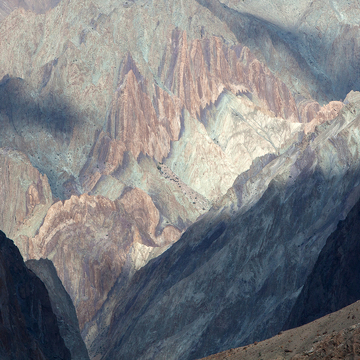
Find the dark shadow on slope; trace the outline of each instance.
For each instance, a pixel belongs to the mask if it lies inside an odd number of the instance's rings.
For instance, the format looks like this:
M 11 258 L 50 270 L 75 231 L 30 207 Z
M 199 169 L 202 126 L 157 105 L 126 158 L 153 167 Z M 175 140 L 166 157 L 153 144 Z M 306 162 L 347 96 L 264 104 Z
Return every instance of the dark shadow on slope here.
M 321 252 L 312 272 L 308 277 L 303 289 L 296 302 L 284 326 L 285 330 L 303 325 L 349 305 L 360 299 L 360 202 L 359 200 L 350 212 L 345 220 L 340 222 L 335 232 L 331 234 Z
M 0 124 L 4 133 L 5 128 L 12 129 L 15 135 L 25 136 L 30 134 L 36 136 L 41 130 L 49 133 L 55 138 L 63 142 L 69 142 L 75 125 L 78 121 L 76 115 L 76 111 L 70 104 L 68 100 L 58 94 L 49 93 L 45 95 L 39 94 L 25 81 L 20 78 L 12 78 L 7 75 L 0 82 Z M 0 137 L 0 147 L 6 141 Z M 48 81 L 44 79 L 45 82 L 44 87 Z
M 25 153 L 29 158 L 33 166 L 43 174 L 47 175 L 53 194 L 57 197 L 66 198 L 66 182 L 72 179 L 67 169 L 74 151 L 68 152 L 69 145 L 74 141 L 74 132 L 79 133 L 79 129 L 84 127 L 89 115 L 80 111 L 75 104 L 74 99 L 70 99 L 46 86 L 50 79 L 52 68 L 56 66 L 56 61 L 44 66 L 42 87 L 38 90 L 20 78 L 12 78 L 6 75 L 0 82 L 0 147 L 8 147 Z M 78 147 L 76 152 L 82 151 Z M 92 127 L 86 130 L 92 131 Z
M 32 271 L 28 270 L 18 249 L 10 239 L 0 230 L 0 295 L 1 299 L 0 324 L 0 359 L 5 360 L 35 360 L 39 359 L 60 360 L 71 360 L 71 355 L 65 344 L 60 332 L 57 319 L 52 309 L 48 292 L 44 284 Z

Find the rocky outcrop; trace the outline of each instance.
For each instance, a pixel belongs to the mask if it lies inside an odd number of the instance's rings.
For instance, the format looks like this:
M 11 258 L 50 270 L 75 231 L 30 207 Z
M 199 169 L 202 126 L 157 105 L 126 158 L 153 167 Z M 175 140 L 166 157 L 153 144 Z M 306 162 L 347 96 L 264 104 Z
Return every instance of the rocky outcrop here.
M 74 303 L 78 316 L 80 328 L 95 315 L 105 300 L 115 281 L 123 271 L 129 276 L 153 257 L 159 254 L 180 237 L 181 231 L 170 225 L 162 224 L 160 220 L 159 212 L 148 195 L 138 189 L 128 189 L 119 200 L 113 201 L 101 196 L 80 195 L 80 197 L 74 196 L 64 202 L 59 201 L 50 208 L 38 233 L 35 237 L 28 240 L 28 248 L 27 259 L 47 258 L 53 261 L 61 280 Z
M 70 298 L 57 275 L 56 269 L 50 260 L 46 259 L 42 259 L 38 260 L 28 260 L 26 263 L 27 268 L 37 275 L 44 284 L 49 294 L 52 309 L 57 318 L 60 334 L 70 352 L 72 360 L 89 360 L 88 352 L 82 339 L 80 333 L 78 321 L 76 314 L 75 308 Z
M 48 293 L 45 286 L 39 278 L 25 266 L 19 251 L 11 240 L 7 239 L 4 233 L 0 231 L 0 301 L 1 305 L 0 320 L 0 357 L 5 360 L 38 360 L 51 359 L 55 360 L 66 359 L 70 360 L 71 356 L 60 333 L 56 316 L 53 312 Z
M 224 198 L 211 211 L 190 227 L 170 249 L 138 271 L 127 286 L 115 286 L 112 292 L 115 298 L 122 299 L 104 322 L 96 325 L 103 331 L 94 339 L 86 338 L 91 356 L 106 359 L 117 357 L 144 359 L 150 358 L 165 359 L 193 359 L 225 349 L 270 337 L 280 331 L 316 260 L 330 233 L 334 231 L 339 220 L 345 217 L 359 197 L 358 186 L 359 172 L 358 159 L 359 140 L 352 135 L 359 129 L 360 98 L 358 92 L 348 95 L 349 104 L 344 107 L 336 119 L 317 128 L 317 133 L 311 134 L 274 159 L 268 158 L 256 165 L 249 173 L 249 177 L 240 176 Z
M 131 6 L 109 3 L 109 13 L 95 2 L 83 4 L 81 13 L 76 3 L 64 1 L 46 16 L 27 13 L 19 8 L 1 24 L 0 77 L 10 75 L 2 83 L 3 110 L 0 115 L 4 124 L 1 140 L 2 146 L 10 146 L 26 153 L 37 168 L 48 176 L 54 195 L 64 199 L 86 192 L 93 191 L 102 176 L 116 176 L 117 169 L 124 168 L 123 157 L 127 151 L 136 159 L 142 154 L 161 162 L 169 157 L 167 164 L 186 184 L 198 192 L 201 188 L 199 182 L 204 175 L 213 177 L 214 189 L 204 189 L 202 195 L 212 201 L 225 193 L 240 171 L 236 167 L 238 158 L 231 155 L 245 149 L 249 153 L 240 170 L 247 170 L 253 159 L 270 151 L 276 151 L 272 145 L 256 144 L 264 142 L 262 130 L 252 129 L 253 123 L 267 123 L 265 132 L 275 123 L 276 129 L 282 118 L 290 122 L 309 122 L 317 112 L 303 110 L 301 120 L 295 98 L 286 82 L 256 58 L 244 43 L 238 43 L 233 33 L 205 8 L 192 0 L 184 8 L 176 3 L 164 6 L 160 0 L 157 6 L 146 6 L 140 2 L 131 2 Z M 226 118 L 232 112 L 230 106 L 237 103 L 246 108 L 247 126 L 242 127 L 237 137 L 223 136 L 223 144 L 232 143 L 220 148 L 209 131 L 201 146 L 213 160 L 208 164 L 197 155 L 188 166 L 175 166 L 178 150 L 184 150 L 183 145 L 173 145 L 181 138 L 183 117 L 188 115 L 197 126 L 203 110 L 212 105 L 223 96 L 220 112 L 224 109 Z M 289 141 L 294 130 L 288 131 L 290 126 L 283 122 L 286 129 L 281 137 L 277 135 L 280 148 Z M 188 20 L 179 24 L 175 14 L 180 13 Z M 71 20 L 77 12 L 82 25 L 78 26 Z M 200 140 L 196 133 L 188 140 L 194 144 Z M 252 144 L 242 144 L 250 131 Z M 15 47 L 23 49 L 21 56 L 14 52 Z M 234 99 L 244 93 L 247 101 Z M 200 164 L 204 168 L 202 172 L 195 171 Z M 214 164 L 224 163 L 213 171 Z M 253 118 L 252 111 L 255 107 L 256 113 Z M 13 28 L 21 29 L 18 34 Z
M 326 244 L 322 250 L 315 265 L 306 282 L 284 326 L 284 329 L 300 326 L 332 312 L 336 311 L 360 299 L 360 287 L 359 289 L 360 273 L 359 255 L 360 249 L 360 203 L 358 202 L 349 213 L 345 220 L 341 221 L 336 229 L 328 238 Z

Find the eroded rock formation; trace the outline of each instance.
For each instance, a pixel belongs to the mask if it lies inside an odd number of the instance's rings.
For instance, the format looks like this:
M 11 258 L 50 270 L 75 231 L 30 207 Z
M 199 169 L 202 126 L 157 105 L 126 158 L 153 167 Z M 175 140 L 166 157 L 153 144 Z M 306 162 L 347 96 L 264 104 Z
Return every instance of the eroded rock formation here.
M 109 291 L 122 271 L 126 271 L 129 276 L 153 257 L 159 254 L 180 237 L 181 231 L 170 225 L 161 227 L 159 212 L 152 202 L 150 197 L 139 189 L 129 189 L 119 200 L 113 201 L 101 196 L 80 195 L 80 197 L 74 196 L 64 202 L 59 201 L 50 208 L 38 233 L 34 238 L 29 238 L 27 258 L 32 259 L 47 258 L 52 260 L 57 270 L 59 276 L 72 299 L 76 307 L 79 320 L 80 328 L 95 315 L 105 300 Z
M 277 0 L 265 12 L 257 3 L 209 0 L 163 1 L 64 0 L 45 14 L 36 14 L 20 7 L 7 16 L 0 24 L 0 142 L 1 194 L 16 198 L 8 214 L 0 207 L 0 219 L 26 259 L 46 257 L 52 259 L 59 275 L 74 302 L 82 328 L 89 344 L 107 333 L 117 306 L 118 288 L 126 288 L 135 272 L 174 243 L 186 229 L 214 205 L 213 211 L 200 222 L 198 236 L 225 231 L 222 225 L 214 230 L 212 217 L 216 217 L 215 225 L 224 222 L 226 229 L 235 225 L 235 217 L 252 208 L 268 188 L 278 192 L 283 185 L 288 196 L 308 192 L 320 202 L 326 200 L 320 180 L 327 177 L 332 190 L 355 152 L 340 154 L 327 143 L 331 136 L 321 124 L 338 117 L 337 125 L 331 128 L 332 133 L 338 133 L 356 110 L 356 95 L 352 94 L 347 101 L 340 101 L 350 89 L 359 86 L 358 78 L 350 76 L 357 63 L 358 43 L 345 41 L 358 35 L 357 4 L 352 1 L 344 3 L 343 18 L 332 3 L 329 27 L 325 20 L 328 13 L 319 0 L 311 4 L 304 0 L 286 7 Z M 220 314 L 206 315 L 200 311 L 206 318 L 201 340 L 197 349 L 188 344 L 184 352 L 201 353 L 212 336 L 210 323 L 223 323 Z M 321 222 L 325 229 L 314 245 L 313 254 L 317 254 L 326 235 L 341 216 L 332 212 L 332 206 L 345 215 L 350 205 L 343 208 L 335 201 L 329 208 L 331 222 Z M 250 336 L 234 325 L 238 334 L 222 346 L 271 333 L 278 325 L 271 324 L 262 332 L 249 325 Z M 308 176 L 306 165 L 312 170 L 320 163 L 320 171 L 310 182 L 318 185 L 315 194 L 308 188 L 295 191 L 295 179 Z M 291 298 L 286 304 L 273 302 L 280 306 L 280 313 L 285 314 L 293 300 L 297 283 L 290 290 L 277 295 Z M 295 253 L 299 269 L 305 273 L 315 260 L 315 255 L 304 262 Z M 249 287 L 253 290 L 264 285 L 255 271 Z M 180 338 L 175 335 L 160 345 L 170 350 L 166 342 L 177 344 Z M 283 19 L 286 28 L 279 25 L 279 9 L 290 16 Z M 310 143 L 329 151 L 329 155 L 319 154 Z M 337 53 L 345 54 L 344 69 Z M 226 209 L 222 215 L 217 215 L 216 209 Z M 195 253 L 199 255 L 205 250 L 201 247 Z M 224 325 L 224 334 L 232 327 Z M 274 180 L 281 173 L 281 183 Z M 349 192 L 353 186 L 345 181 Z M 314 20 L 321 20 L 315 29 Z M 300 202 L 301 211 L 307 207 Z M 279 219 L 273 214 L 270 221 Z
M 248 179 L 244 175 L 239 177 L 223 199 L 217 203 L 213 210 L 189 228 L 181 238 L 166 252 L 138 271 L 127 286 L 115 286 L 113 290 L 114 297 L 123 299 L 114 308 L 112 315 L 98 321 L 96 326 L 102 330 L 94 340 L 88 335 L 90 354 L 105 359 L 111 359 L 115 356 L 142 359 L 155 357 L 159 359 L 193 359 L 225 349 L 270 337 L 280 331 L 305 281 L 330 233 L 334 231 L 340 218 L 344 218 L 359 197 L 358 186 L 359 173 L 358 162 L 359 139 L 353 136 L 359 129 L 359 93 L 351 93 L 347 99 L 348 103 L 336 119 L 317 128 L 317 133 L 311 134 L 274 159 L 268 158 L 251 169 Z
M 53 202 L 52 193 L 46 175 L 42 175 L 38 170 L 33 167 L 27 156 L 17 151 L 12 150 L 8 148 L 0 148 L 0 195 L 2 200 L 0 204 L 0 223 L 3 230 L 13 238 L 23 255 L 27 254 L 26 238 L 34 236 L 43 219 Z

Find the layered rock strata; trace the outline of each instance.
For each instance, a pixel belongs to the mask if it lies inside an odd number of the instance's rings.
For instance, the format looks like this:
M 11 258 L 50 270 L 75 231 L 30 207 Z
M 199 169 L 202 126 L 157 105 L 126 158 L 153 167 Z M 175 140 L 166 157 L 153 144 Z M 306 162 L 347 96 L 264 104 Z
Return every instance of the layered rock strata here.
M 317 128 L 317 132 L 306 137 L 276 158 L 267 157 L 246 174 L 239 177 L 223 199 L 217 203 L 213 210 L 188 229 L 170 249 L 138 271 L 127 286 L 115 286 L 112 292 L 115 297 L 122 299 L 103 323 L 99 320 L 97 327 L 103 330 L 95 339 L 91 339 L 91 327 L 86 335 L 91 356 L 111 360 L 114 356 L 142 359 L 152 358 L 163 359 L 193 359 L 225 349 L 270 337 L 280 331 L 316 260 L 330 233 L 334 231 L 339 220 L 345 217 L 359 197 L 358 139 L 360 93 L 351 93 L 347 99 L 347 104 L 336 119 Z
M 196 24 L 180 25 L 174 15 L 164 16 L 164 5 L 160 0 L 156 7 L 137 2 L 126 8 L 117 7 L 107 15 L 100 12 L 106 10 L 95 3 L 83 4 L 81 15 L 76 3 L 68 2 L 61 3 L 46 16 L 27 13 L 18 8 L 1 26 L 1 77 L 9 74 L 10 78 L 4 79 L 0 89 L 4 98 L 1 115 L 4 126 L 0 145 L 13 147 L 26 153 L 34 165 L 47 175 L 55 195 L 64 198 L 87 191 L 92 191 L 101 177 L 114 174 L 119 167 L 123 167 L 123 154 L 128 151 L 136 160 L 141 153 L 161 162 L 172 152 L 172 144 L 179 139 L 184 109 L 197 122 L 202 110 L 214 103 L 225 90 L 234 96 L 244 92 L 251 99 L 249 113 L 254 106 L 259 106 L 259 117 L 275 123 L 280 118 L 299 122 L 299 110 L 289 87 L 256 58 L 244 44 L 239 44 L 232 33 L 204 7 L 191 0 L 186 8 L 179 9 L 177 4 L 169 5 L 174 14 L 181 12 L 186 19 L 197 19 Z M 233 169 L 236 160 L 224 153 L 212 139 L 203 139 L 205 149 L 214 159 L 214 163 L 222 162 L 227 165 L 212 171 L 213 164 L 206 165 L 205 174 L 220 174 L 213 182 L 220 185 L 201 194 L 213 200 L 224 194 L 238 174 L 238 169 Z M 204 162 L 197 161 L 190 167 L 175 167 L 175 160 L 171 155 L 168 164 L 175 173 L 185 172 L 182 181 L 199 192 L 200 173 L 191 175 L 192 169 Z M 255 157 L 266 153 L 270 149 L 250 151 L 247 168 Z M 262 135 L 256 135 L 249 125 L 242 132 L 253 132 L 254 142 L 263 141 Z M 305 108 L 302 112 L 302 122 L 308 122 L 314 111 L 307 114 Z M 8 34 L 13 27 L 20 28 L 25 37 L 17 33 Z M 240 147 L 241 137 L 231 140 L 233 146 Z M 79 26 L 73 24 L 73 14 L 78 14 Z M 290 139 L 284 135 L 280 140 L 281 146 Z M 15 51 L 15 45 L 24 50 L 21 56 Z M 135 25 L 137 26 L 133 33 L 126 31 Z M 200 140 L 195 137 L 190 139 L 193 143 Z M 50 45 L 57 42 L 56 48 Z M 45 147 L 51 151 L 44 152 Z
M 28 251 L 25 238 L 34 236 L 47 212 L 53 202 L 52 192 L 46 175 L 42 175 L 37 169 L 33 167 L 26 155 L 17 151 L 7 148 L 0 148 L 0 196 L 2 200 L 0 204 L 0 223 L 3 230 L 12 237 L 24 256 Z
M 16 203 L 9 214 L 1 219 L 26 259 L 48 257 L 52 260 L 77 309 L 81 329 L 92 319 L 99 325 L 98 313 L 115 283 L 127 283 L 134 272 L 177 240 L 183 232 L 226 193 L 240 173 L 249 170 L 241 181 L 256 170 L 248 168 L 257 157 L 273 158 L 283 153 L 306 132 L 314 132 L 315 126 L 337 116 L 343 106 L 342 102 L 322 106 L 334 95 L 329 86 L 322 92 L 320 86 L 325 82 L 315 74 L 317 67 L 305 62 L 300 50 L 291 50 L 291 42 L 277 29 L 257 19 L 241 15 L 215 1 L 124 1 L 66 1 L 45 14 L 39 15 L 18 8 L 0 24 L 0 147 L 24 152 L 36 170 L 25 164 L 18 167 L 10 150 L 3 150 L 2 194 L 15 194 Z M 238 179 L 236 191 L 243 194 L 239 203 L 254 204 L 262 193 L 253 187 L 248 194 Z M 274 175 L 270 170 L 262 182 L 264 190 Z M 49 184 L 54 195 L 63 200 L 53 204 Z
M 59 0 L 43 0 L 39 1 L 27 0 L 2 0 L 0 3 L 0 22 L 4 20 L 13 10 L 20 7 L 26 10 L 30 10 L 33 12 L 40 14 L 44 13 L 49 10 L 56 6 L 59 2 Z
M 64 202 L 59 201 L 50 208 L 36 237 L 28 239 L 28 250 L 27 257 L 31 259 L 48 258 L 54 263 L 58 274 L 75 305 L 79 320 L 80 328 L 95 315 L 105 300 L 109 291 L 121 272 L 125 272 L 128 276 L 145 264 L 148 260 L 164 251 L 167 247 L 179 238 L 181 232 L 173 226 L 159 223 L 160 219 L 159 213 L 149 196 L 138 189 L 129 189 L 119 200 L 113 201 L 101 196 L 80 195 L 80 197 L 74 196 Z

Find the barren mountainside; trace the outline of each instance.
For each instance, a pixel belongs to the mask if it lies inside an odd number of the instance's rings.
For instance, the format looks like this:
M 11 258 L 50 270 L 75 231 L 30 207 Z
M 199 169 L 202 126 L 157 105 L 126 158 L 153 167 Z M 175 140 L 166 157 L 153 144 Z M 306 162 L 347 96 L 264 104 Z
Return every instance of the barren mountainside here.
M 0 0 L 0 198 L 0 228 L 12 239 L 24 258 L 49 284 L 51 303 L 68 303 L 67 291 L 77 311 L 63 321 L 78 338 L 77 320 L 91 359 L 193 359 L 270 337 L 289 324 L 300 325 L 302 320 L 323 315 L 324 306 L 313 301 L 331 304 L 326 313 L 358 300 L 349 293 L 343 299 L 332 292 L 312 300 L 314 281 L 326 290 L 339 285 L 336 279 L 358 261 L 353 250 L 353 260 L 334 255 L 334 249 L 354 249 L 356 237 L 331 235 L 359 199 L 359 113 L 360 109 L 359 46 L 360 6 L 358 0 L 247 0 L 243 1 L 223 0 L 70 0 L 33 2 Z M 56 272 L 66 291 L 52 292 Z M 338 266 L 325 267 L 327 258 Z

